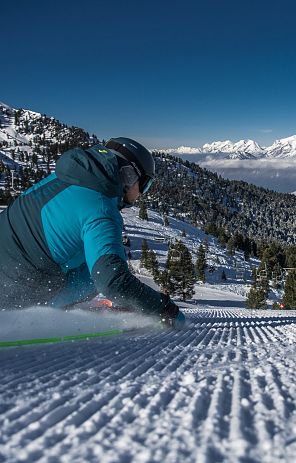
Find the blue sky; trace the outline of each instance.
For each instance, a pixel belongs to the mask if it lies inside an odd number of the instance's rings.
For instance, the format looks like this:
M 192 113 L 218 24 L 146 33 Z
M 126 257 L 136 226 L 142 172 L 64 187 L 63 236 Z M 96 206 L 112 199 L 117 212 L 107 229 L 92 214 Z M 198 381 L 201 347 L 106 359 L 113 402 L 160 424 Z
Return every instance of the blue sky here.
M 264 145 L 296 133 L 296 31 L 295 26 L 296 4 L 294 0 L 203 0 L 178 1 L 112 0 L 57 1 L 45 2 L 28 0 L 24 2 L 6 2 L 1 4 L 1 43 L 0 100 L 14 107 L 23 107 L 53 116 L 70 125 L 80 126 L 102 138 L 114 136 L 128 136 L 136 139 L 150 147 L 176 147 L 182 145 L 198 146 L 215 140 L 251 138 Z

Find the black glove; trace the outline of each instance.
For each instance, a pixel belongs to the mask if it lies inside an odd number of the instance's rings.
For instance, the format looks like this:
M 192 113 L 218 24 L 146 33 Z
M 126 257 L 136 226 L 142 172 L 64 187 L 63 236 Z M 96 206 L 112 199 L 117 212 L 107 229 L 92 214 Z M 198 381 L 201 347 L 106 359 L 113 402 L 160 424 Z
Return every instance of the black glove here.
M 167 295 L 165 296 L 166 300 L 165 304 L 160 315 L 161 321 L 161 323 L 165 326 L 174 328 L 174 321 L 178 315 L 179 311 L 179 308 Z

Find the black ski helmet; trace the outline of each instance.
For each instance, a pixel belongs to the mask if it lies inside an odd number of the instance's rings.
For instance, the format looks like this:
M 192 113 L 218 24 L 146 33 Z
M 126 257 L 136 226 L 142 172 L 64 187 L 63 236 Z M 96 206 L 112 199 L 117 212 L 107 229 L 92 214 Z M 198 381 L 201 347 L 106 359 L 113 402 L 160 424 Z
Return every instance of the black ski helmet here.
M 155 175 L 155 163 L 152 154 L 142 145 L 136 141 L 132 139 L 123 137 L 117 138 L 112 138 L 105 144 L 106 148 L 111 149 L 119 153 L 119 156 L 123 158 L 131 164 L 139 172 L 140 182 L 140 191 L 144 193 L 148 183 L 152 181 Z

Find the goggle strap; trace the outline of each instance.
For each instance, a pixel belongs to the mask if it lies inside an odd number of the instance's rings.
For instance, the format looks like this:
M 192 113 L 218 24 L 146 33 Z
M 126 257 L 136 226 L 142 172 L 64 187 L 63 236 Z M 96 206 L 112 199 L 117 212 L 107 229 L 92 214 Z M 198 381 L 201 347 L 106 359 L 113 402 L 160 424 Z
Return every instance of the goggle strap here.
M 117 143 L 113 141 L 109 141 L 108 144 L 108 149 L 112 149 L 116 151 L 121 154 L 122 154 L 123 157 L 131 163 L 137 165 L 135 156 L 127 148 L 121 144 Z M 137 167 L 138 171 L 142 172 L 141 173 L 141 176 L 146 174 L 144 173 L 138 165 Z

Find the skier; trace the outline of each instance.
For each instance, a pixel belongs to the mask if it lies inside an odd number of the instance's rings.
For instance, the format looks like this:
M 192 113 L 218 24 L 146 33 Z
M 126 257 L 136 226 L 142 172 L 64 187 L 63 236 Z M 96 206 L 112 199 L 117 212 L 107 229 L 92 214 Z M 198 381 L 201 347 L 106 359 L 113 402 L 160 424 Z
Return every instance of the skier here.
M 140 195 L 146 193 L 153 181 L 155 174 L 154 160 L 150 152 L 139 143 L 130 138 L 111 138 L 106 145 L 97 144 L 87 149 L 75 148 L 67 151 L 57 160 L 55 172 L 30 188 L 17 198 L 0 216 L 0 276 L 2 283 L 2 289 L 0 297 L 0 308 L 19 308 L 38 304 L 64 308 L 79 302 L 91 299 L 98 293 L 102 293 L 117 305 L 157 316 L 166 324 L 173 326 L 180 326 L 184 324 L 185 317 L 176 304 L 166 295 L 156 291 L 141 282 L 129 271 L 122 241 L 122 230 L 123 224 L 120 209 L 133 205 Z

